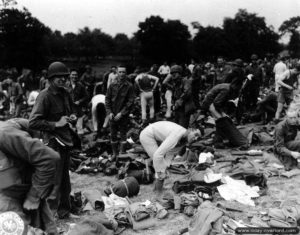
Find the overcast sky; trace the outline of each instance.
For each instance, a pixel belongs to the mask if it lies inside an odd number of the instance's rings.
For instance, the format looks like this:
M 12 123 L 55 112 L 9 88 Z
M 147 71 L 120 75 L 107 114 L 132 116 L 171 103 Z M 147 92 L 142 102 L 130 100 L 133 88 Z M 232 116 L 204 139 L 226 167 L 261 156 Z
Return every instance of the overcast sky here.
M 124 33 L 130 36 L 138 29 L 138 23 L 144 20 L 151 15 L 158 15 L 165 19 L 178 19 L 183 23 L 190 27 L 192 21 L 197 21 L 204 26 L 210 25 L 215 26 L 222 26 L 224 17 L 233 17 L 240 8 L 247 9 L 247 11 L 265 17 L 267 25 L 273 25 L 276 31 L 283 21 L 295 16 L 300 16 L 300 0 L 17 0 L 19 7 L 25 7 L 36 17 L 42 22 L 53 30 L 59 30 L 64 33 L 69 32 L 73 32 L 77 33 L 79 28 L 87 26 L 91 28 L 101 28 L 102 31 L 113 36 L 117 33 Z

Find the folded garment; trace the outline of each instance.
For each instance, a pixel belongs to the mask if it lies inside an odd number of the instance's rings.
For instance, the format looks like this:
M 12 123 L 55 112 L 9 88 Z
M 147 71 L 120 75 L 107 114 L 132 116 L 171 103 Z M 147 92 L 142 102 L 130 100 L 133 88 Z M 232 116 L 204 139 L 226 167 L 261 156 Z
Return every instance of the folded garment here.
M 109 176 L 116 175 L 118 172 L 118 170 L 115 163 L 111 163 L 111 165 L 110 165 L 104 169 L 104 171 L 105 175 Z
M 120 211 L 120 212 L 114 215 L 114 219 L 117 221 L 118 225 L 118 227 L 129 227 L 130 223 L 124 211 Z
M 199 171 L 203 171 L 206 170 L 206 169 L 211 167 L 212 165 L 212 163 L 205 163 L 207 162 L 199 164 L 195 167 L 195 170 Z
M 213 231 L 217 234 L 221 234 L 222 232 L 222 228 L 221 223 L 218 222 L 218 220 L 222 220 L 223 212 L 217 208 L 213 206 L 211 202 L 209 201 L 204 201 L 206 202 L 202 203 L 189 225 L 189 234 L 192 235 L 209 235 Z
M 260 227 L 269 227 L 268 223 L 263 221 L 262 219 L 256 216 L 255 216 L 251 219 L 250 223 L 255 226 Z
M 132 203 L 125 211 L 125 212 L 127 216 L 129 221 L 132 225 L 133 230 L 141 230 L 150 228 L 155 226 L 157 222 L 157 220 L 153 218 L 149 217 L 145 219 L 140 221 L 136 221 L 133 216 L 134 213 L 136 208 L 139 208 L 140 203 L 138 202 L 134 203 Z
M 172 195 L 168 193 L 167 193 L 163 195 L 162 200 L 160 200 L 161 205 L 165 208 L 168 209 L 174 209 L 174 198 L 175 196 L 179 198 L 179 204 L 178 202 L 179 208 L 177 208 L 179 211 L 180 207 L 180 197 L 176 195 Z
M 289 218 L 290 217 L 294 219 L 296 221 L 298 221 L 300 218 L 300 206 L 298 205 L 294 205 L 296 206 L 287 206 L 283 207 L 284 213 L 289 216 L 286 216 Z
M 112 164 L 110 160 L 106 158 L 100 157 L 91 157 L 86 160 L 80 163 L 80 164 L 75 172 L 78 173 L 84 174 L 101 172 Z
M 245 182 L 246 181 L 239 180 L 235 180 L 231 178 L 228 176 L 224 177 L 223 178 L 224 184 L 217 187 L 218 190 L 220 195 L 226 200 L 230 201 L 231 200 L 235 200 L 243 204 L 249 205 L 251 206 L 255 206 L 255 204 L 252 198 L 256 198 L 260 196 L 259 195 L 258 193 L 259 189 L 257 186 L 253 187 L 248 186 Z
M 105 207 L 105 205 L 102 199 L 102 195 L 100 191 L 95 189 L 90 189 L 92 190 L 87 190 L 83 193 L 86 198 L 89 202 L 93 209 L 97 210 L 104 211 Z
M 282 173 L 281 175 L 286 177 L 289 178 L 294 177 L 292 176 L 300 175 L 300 169 L 292 169 L 292 170 Z
M 112 194 L 109 195 L 109 197 L 105 196 L 102 197 L 102 199 L 105 205 L 105 213 L 109 214 L 107 215 L 115 214 L 115 212 L 124 211 L 124 210 L 129 204 L 127 200 L 127 199 L 120 197 L 112 193 Z M 113 213 L 110 213 L 111 212 Z
M 198 207 L 200 203 L 198 197 L 195 193 L 184 193 L 180 196 L 181 200 L 181 207 L 189 206 Z
M 186 206 L 184 209 L 183 213 L 188 216 L 190 217 L 194 215 L 196 209 L 194 208 L 196 207 L 190 206 Z
M 243 210 L 239 208 L 239 207 L 235 202 L 234 204 L 226 201 L 220 202 L 221 201 L 217 202 L 216 207 L 220 208 L 224 210 L 238 212 L 244 212 Z
M 243 160 L 230 169 L 227 173 L 229 176 L 235 179 L 239 179 L 244 180 L 246 181 L 247 185 L 254 186 L 258 186 L 262 189 L 268 188 L 267 187 L 267 180 L 263 173 L 262 174 L 263 169 L 260 170 L 261 166 L 257 163 L 253 161 L 247 160 Z
M 289 223 L 282 220 L 277 219 L 273 218 L 270 218 L 269 222 L 268 220 L 268 225 L 271 227 L 281 228 L 284 227 L 292 227 Z
M 187 169 L 186 168 L 183 164 L 173 164 L 169 166 L 167 170 L 171 173 L 176 174 L 182 174 L 180 175 L 188 174 L 191 172 Z
M 150 213 L 147 210 L 145 206 L 139 205 L 137 209 L 136 207 L 134 210 L 131 208 L 130 207 L 132 214 L 132 215 L 135 221 L 137 221 L 137 222 L 145 219 L 150 217 Z
M 204 186 L 216 188 L 217 186 L 221 185 L 220 181 L 215 182 L 210 184 L 208 184 L 203 181 L 185 180 L 178 180 L 180 181 L 175 181 L 172 188 L 175 193 L 177 194 L 181 192 L 185 192 L 187 193 L 193 191 L 198 186 Z M 203 172 L 198 172 L 201 173 Z
M 212 183 L 216 182 L 220 180 L 221 180 L 222 176 L 222 173 L 217 174 L 210 170 L 209 169 L 209 173 L 208 171 L 204 176 L 204 181 L 209 184 Z
M 160 204 L 157 202 L 155 203 L 156 209 L 156 218 L 158 219 L 162 219 L 166 218 L 167 214 L 168 216 L 168 211 Z
M 297 226 L 297 222 L 300 218 L 300 206 L 296 205 L 298 206 L 288 206 L 281 208 L 270 208 L 268 211 L 268 217 L 269 215 L 270 219 L 274 219 L 277 220 L 274 222 L 278 223 L 276 221 L 283 221 L 288 223 L 292 226 Z

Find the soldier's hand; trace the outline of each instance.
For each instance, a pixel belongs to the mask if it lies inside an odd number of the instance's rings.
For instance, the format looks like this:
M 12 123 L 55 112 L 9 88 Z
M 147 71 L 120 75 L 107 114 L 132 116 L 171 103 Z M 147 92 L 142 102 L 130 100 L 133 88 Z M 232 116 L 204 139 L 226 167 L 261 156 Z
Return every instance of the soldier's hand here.
M 30 200 L 26 198 L 23 204 L 23 208 L 28 211 L 33 210 L 34 210 L 38 209 L 40 203 L 39 201 L 35 202 L 33 202 Z
M 55 127 L 63 127 L 68 124 L 69 118 L 66 116 L 62 116 L 59 121 L 55 123 Z
M 114 116 L 113 112 L 112 114 L 111 112 L 109 115 L 109 120 L 113 120 Z
M 123 116 L 121 115 L 123 114 L 119 113 L 115 116 L 114 120 L 117 121 Z
M 292 151 L 291 153 L 292 157 L 296 159 L 300 158 L 300 152 L 296 152 Z

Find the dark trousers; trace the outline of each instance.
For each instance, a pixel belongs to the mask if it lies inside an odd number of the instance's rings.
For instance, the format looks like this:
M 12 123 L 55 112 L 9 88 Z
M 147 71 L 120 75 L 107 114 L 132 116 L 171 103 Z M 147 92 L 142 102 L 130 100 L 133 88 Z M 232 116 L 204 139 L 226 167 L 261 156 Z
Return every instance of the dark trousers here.
M 249 143 L 248 142 L 247 138 L 242 135 L 240 131 L 239 131 L 228 117 L 223 117 L 216 120 L 216 134 L 222 138 L 223 139 L 228 139 L 231 145 L 235 147 L 244 146 L 245 146 Z
M 112 120 L 110 122 L 111 140 L 113 142 L 117 142 L 118 140 L 118 131 L 120 132 L 120 136 L 121 142 L 123 142 L 127 140 L 127 136 L 128 126 L 129 118 L 128 116 L 124 116 L 126 117 L 122 117 L 120 120 L 116 121 Z
M 254 117 L 254 120 L 252 121 L 256 121 L 256 119 L 266 121 L 268 122 L 272 120 L 275 116 L 276 111 L 277 107 L 277 104 L 276 107 L 272 107 L 272 105 L 266 102 L 264 103 L 258 104 L 258 106 L 256 110 L 256 113 L 251 117 Z
M 257 103 L 257 99 L 259 95 L 259 88 L 260 88 L 259 84 L 249 84 L 245 89 L 245 95 L 244 93 L 245 100 L 244 104 L 245 104 L 247 110 L 249 109 L 253 109 L 255 108 Z
M 154 109 L 156 114 L 160 112 L 161 106 L 161 99 L 160 94 L 161 96 L 159 88 L 157 87 L 154 91 L 153 95 L 154 99 Z
M 22 107 L 22 103 L 16 103 L 15 106 L 15 112 L 14 117 L 20 117 L 21 115 Z
M 106 117 L 106 112 L 105 105 L 103 103 L 99 103 L 98 105 L 97 103 L 96 111 L 97 127 L 97 134 L 99 138 L 103 133 L 102 134 L 103 127 L 104 122 Z
M 275 115 L 277 108 L 277 104 L 276 106 L 272 106 L 272 105 L 268 103 L 264 103 L 260 105 L 260 108 L 265 115 L 266 112 L 267 116 L 267 121 L 271 121 L 275 116 Z
M 181 109 L 175 111 L 175 123 L 179 124 L 180 125 L 185 128 L 188 128 L 189 124 L 190 116 L 190 114 L 186 114 L 184 111 L 184 106 L 183 108 L 179 108 Z
M 60 161 L 57 167 L 56 179 L 54 188 L 48 199 L 49 206 L 52 211 L 57 211 L 58 216 L 61 218 L 66 216 L 70 213 L 71 207 L 70 198 L 71 186 L 69 173 L 70 163 L 70 156 L 69 151 L 71 150 L 67 147 L 61 146 L 54 138 L 49 141 L 48 147 L 50 147 L 56 151 L 60 154 Z

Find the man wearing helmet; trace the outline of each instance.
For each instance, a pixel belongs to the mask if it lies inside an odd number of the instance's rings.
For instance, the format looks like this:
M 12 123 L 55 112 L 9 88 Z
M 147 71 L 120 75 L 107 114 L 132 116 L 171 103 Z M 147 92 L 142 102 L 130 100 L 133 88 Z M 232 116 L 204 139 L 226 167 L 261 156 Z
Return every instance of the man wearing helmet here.
M 29 128 L 42 131 L 44 143 L 55 150 L 60 154 L 60 163 L 57 169 L 57 175 L 56 184 L 51 195 L 50 195 L 49 200 L 50 206 L 52 210 L 57 210 L 58 216 L 61 218 L 69 216 L 70 208 L 70 197 L 71 187 L 69 173 L 69 151 L 73 144 L 72 134 L 69 126 L 70 118 L 72 111 L 72 100 L 70 95 L 65 88 L 65 84 L 69 74 L 67 67 L 62 62 L 53 62 L 48 69 L 48 78 L 50 86 L 47 88 L 41 91 L 37 98 L 29 119 Z

